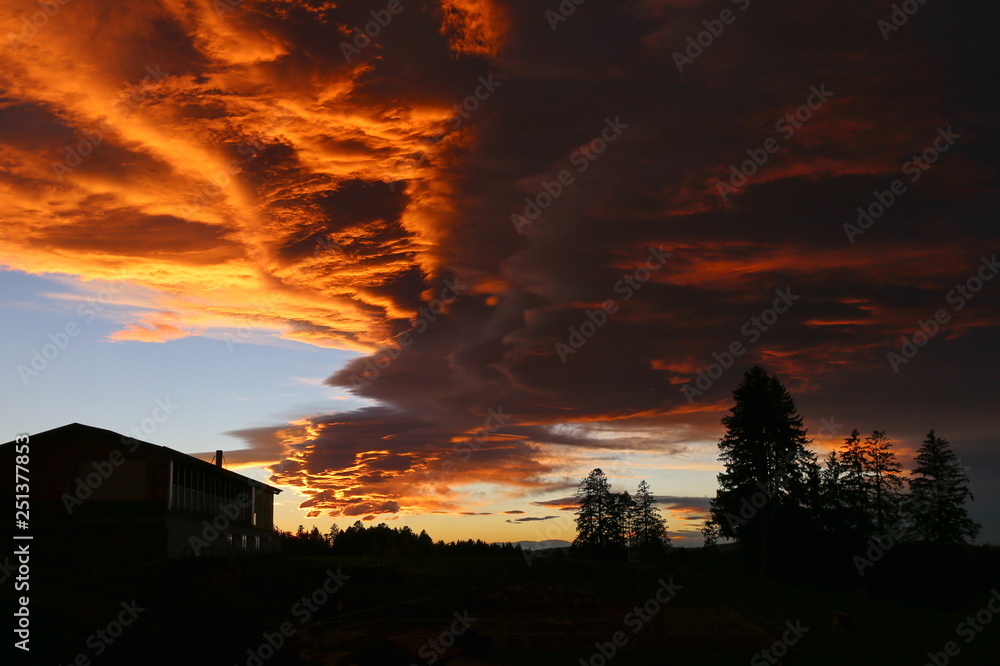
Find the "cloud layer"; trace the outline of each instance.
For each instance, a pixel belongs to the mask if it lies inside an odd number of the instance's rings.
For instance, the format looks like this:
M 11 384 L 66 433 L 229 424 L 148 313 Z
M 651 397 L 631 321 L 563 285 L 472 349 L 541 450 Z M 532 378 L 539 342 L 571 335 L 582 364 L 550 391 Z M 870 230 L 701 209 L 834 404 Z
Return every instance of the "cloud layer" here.
M 367 517 L 400 512 L 455 512 L 474 509 L 482 491 L 512 497 L 566 493 L 581 461 L 594 452 L 676 454 L 717 436 L 719 418 L 743 368 L 760 361 L 789 384 L 806 416 L 873 425 L 910 440 L 934 426 L 952 440 L 982 447 L 993 435 L 982 415 L 989 409 L 1000 310 L 995 283 L 971 284 L 997 250 L 995 52 L 987 32 L 998 9 L 985 3 L 929 4 L 885 39 L 879 25 L 892 7 L 840 3 L 627 1 L 582 4 L 562 22 L 545 15 L 558 3 L 488 0 L 404 1 L 383 26 L 371 6 L 346 7 L 327 2 L 151 2 L 114 5 L 74 0 L 41 21 L 33 4 L 0 17 L 0 190 L 5 212 L 0 262 L 15 269 L 130 282 L 153 293 L 111 339 L 162 342 L 239 326 L 367 355 L 332 373 L 327 382 L 372 400 L 372 407 L 243 432 L 257 460 L 276 460 L 273 481 L 302 488 L 314 513 Z M 894 367 L 887 355 L 943 308 L 949 319 L 917 356 Z M 734 17 L 717 36 L 699 36 L 725 9 Z M 859 228 L 859 206 L 874 217 Z

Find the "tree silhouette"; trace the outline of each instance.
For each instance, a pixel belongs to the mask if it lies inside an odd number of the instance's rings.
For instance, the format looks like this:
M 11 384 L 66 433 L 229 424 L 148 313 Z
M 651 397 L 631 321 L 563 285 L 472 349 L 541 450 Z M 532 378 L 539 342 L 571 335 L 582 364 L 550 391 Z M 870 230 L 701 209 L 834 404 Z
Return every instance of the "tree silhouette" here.
M 871 514 L 872 498 L 870 485 L 868 481 L 869 465 L 865 445 L 861 440 L 859 431 L 855 428 L 845 440 L 841 448 L 842 480 L 839 490 L 840 505 L 847 520 L 849 529 L 857 537 L 865 539 L 874 533 L 874 521 Z
M 330 546 L 332 547 L 337 538 L 341 534 L 341 530 L 337 524 L 333 523 L 327 535 L 327 540 Z
M 826 532 L 840 538 L 848 537 L 855 522 L 854 515 L 855 508 L 851 498 L 852 489 L 848 485 L 848 471 L 846 466 L 837 451 L 832 451 L 827 454 L 824 466 L 820 474 L 820 495 L 819 510 L 820 524 Z
M 635 537 L 636 509 L 636 503 L 627 491 L 620 493 L 612 493 L 612 509 L 609 516 L 609 525 L 610 545 L 616 548 L 625 548 L 634 543 Z
M 605 548 L 613 543 L 613 529 L 611 518 L 618 502 L 612 495 L 607 478 L 601 468 L 597 468 L 581 481 L 576 494 L 578 499 L 579 508 L 577 514 L 577 534 L 573 545 L 587 548 Z
M 610 484 L 602 470 L 597 468 L 581 481 L 577 494 L 579 509 L 577 513 L 577 533 L 573 546 L 588 556 L 617 558 L 626 556 L 628 549 L 637 549 L 641 558 L 659 555 L 668 544 L 664 522 L 651 494 L 648 483 L 641 481 L 634 499 L 626 490 L 620 493 L 611 493 Z
M 644 479 L 639 485 L 634 499 L 635 507 L 634 545 L 647 553 L 658 554 L 665 546 L 669 545 L 669 537 L 667 536 L 665 523 L 651 493 L 649 485 Z
M 425 553 L 430 551 L 433 545 L 433 541 L 426 531 L 427 530 L 422 530 L 417 539 L 417 551 L 421 553 Z
M 866 438 L 864 445 L 868 463 L 870 483 L 872 487 L 873 507 L 875 522 L 879 532 L 885 532 L 891 524 L 895 524 L 899 518 L 900 493 L 903 487 L 902 466 L 896 459 L 895 454 L 885 435 L 885 431 L 873 431 L 872 435 Z
M 722 536 L 735 539 L 744 546 L 759 547 L 761 571 L 766 573 L 767 544 L 773 537 L 793 534 L 807 522 L 804 499 L 808 496 L 808 479 L 816 464 L 814 454 L 806 449 L 806 433 L 789 392 L 776 377 L 769 376 L 759 365 L 745 373 L 742 383 L 734 392 L 735 405 L 721 421 L 727 430 L 718 445 L 725 470 L 718 475 L 719 489 L 711 504 L 712 521 Z
M 931 429 L 916 456 L 917 467 L 913 470 L 910 482 L 910 494 L 906 502 L 911 535 L 914 539 L 942 544 L 957 544 L 975 540 L 981 526 L 971 520 L 964 506 L 966 500 L 974 499 L 968 488 L 969 480 L 947 440 L 939 437 Z
M 829 502 L 833 506 L 839 506 L 843 503 L 840 500 L 844 482 L 845 467 L 842 461 L 838 456 L 837 451 L 830 451 L 827 456 L 824 469 L 821 475 L 825 500 Z

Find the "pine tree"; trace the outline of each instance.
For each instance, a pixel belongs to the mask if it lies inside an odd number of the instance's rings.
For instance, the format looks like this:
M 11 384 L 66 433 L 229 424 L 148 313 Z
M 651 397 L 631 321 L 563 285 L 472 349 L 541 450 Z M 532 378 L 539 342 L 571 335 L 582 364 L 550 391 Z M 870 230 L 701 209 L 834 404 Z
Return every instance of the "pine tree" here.
M 874 522 L 871 515 L 872 500 L 870 484 L 868 480 L 869 470 L 868 456 L 858 430 L 854 428 L 841 447 L 842 482 L 839 489 L 840 505 L 847 524 L 845 527 L 856 537 L 863 540 L 874 534 Z
M 727 430 L 718 444 L 726 470 L 718 475 L 719 488 L 711 506 L 712 520 L 718 527 L 720 535 L 760 549 L 760 565 L 764 572 L 767 555 L 767 543 L 775 536 L 791 536 L 807 522 L 802 499 L 808 496 L 809 465 L 815 465 L 815 455 L 806 449 L 806 433 L 789 392 L 776 377 L 769 376 L 759 365 L 746 372 L 740 386 L 734 391 L 735 405 L 721 421 Z
M 654 554 L 660 551 L 669 544 L 665 523 L 651 493 L 649 485 L 644 479 L 640 483 L 635 496 L 635 545 L 641 549 Z
M 718 540 L 721 536 L 719 525 L 710 519 L 705 521 L 701 529 L 701 531 L 704 541 L 704 546 L 707 548 L 714 548 L 717 544 Z
M 845 466 L 839 457 L 837 451 L 830 451 L 827 456 L 820 480 L 821 484 L 822 506 L 823 511 L 829 514 L 841 514 L 844 504 Z
M 579 505 L 577 513 L 577 535 L 573 544 L 577 546 L 603 548 L 611 545 L 613 538 L 611 525 L 616 501 L 611 492 L 609 482 L 601 468 L 596 468 L 581 482 L 576 493 Z
M 434 543 L 432 539 L 425 530 L 422 530 L 417 539 L 417 548 L 419 553 L 426 553 L 431 551 Z
M 337 524 L 333 523 L 326 537 L 330 546 L 333 547 L 334 544 L 337 538 L 341 533 L 341 530 Z
M 879 532 L 883 533 L 899 520 L 900 493 L 903 487 L 902 466 L 896 459 L 895 454 L 883 431 L 873 431 L 872 435 L 866 438 L 864 445 L 867 458 L 875 523 Z
M 916 459 L 917 466 L 913 471 L 910 481 L 910 493 L 906 503 L 911 535 L 916 539 L 943 544 L 957 544 L 974 541 L 981 527 L 970 519 L 964 505 L 966 501 L 974 499 L 968 488 L 969 479 L 960 465 L 957 457 L 946 440 L 939 437 L 931 430 L 919 450 Z
M 626 491 L 612 494 L 612 508 L 609 518 L 609 530 L 610 545 L 619 548 L 626 548 L 634 542 L 635 538 L 636 504 L 628 492 Z

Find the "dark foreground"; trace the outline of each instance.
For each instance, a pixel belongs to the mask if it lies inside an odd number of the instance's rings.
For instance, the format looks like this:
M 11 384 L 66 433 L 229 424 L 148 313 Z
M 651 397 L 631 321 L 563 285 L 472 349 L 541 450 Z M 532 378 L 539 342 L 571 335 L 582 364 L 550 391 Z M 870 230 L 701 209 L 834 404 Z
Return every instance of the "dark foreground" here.
M 968 547 L 944 560 L 901 548 L 861 577 L 829 579 L 820 563 L 792 574 L 761 578 L 740 565 L 738 556 L 678 549 L 663 563 L 598 562 L 555 557 L 431 556 L 412 558 L 279 558 L 99 565 L 76 571 L 54 564 L 32 568 L 30 656 L 11 648 L 15 592 L 9 579 L 2 584 L 6 663 L 57 664 L 281 665 L 286 664 L 394 666 L 500 664 L 533 665 L 778 664 L 982 664 L 1000 664 L 1000 579 L 997 549 Z

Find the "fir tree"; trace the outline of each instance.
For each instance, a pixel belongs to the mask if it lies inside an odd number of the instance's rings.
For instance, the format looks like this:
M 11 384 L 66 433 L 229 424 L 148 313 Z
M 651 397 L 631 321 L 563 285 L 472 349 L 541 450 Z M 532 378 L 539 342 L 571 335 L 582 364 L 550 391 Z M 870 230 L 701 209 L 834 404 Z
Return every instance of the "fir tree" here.
M 970 519 L 964 505 L 966 501 L 974 499 L 968 487 L 969 480 L 948 442 L 938 436 L 931 430 L 919 450 L 916 459 L 917 466 L 913 471 L 910 481 L 910 494 L 906 503 L 911 535 L 914 539 L 944 544 L 957 544 L 974 541 L 981 527 Z
M 655 552 L 661 550 L 669 544 L 665 523 L 651 493 L 648 483 L 644 480 L 640 482 L 635 497 L 635 545 L 644 550 Z
M 333 522 L 326 538 L 332 548 L 338 536 L 341 534 L 341 530 L 337 524 Z
M 612 495 L 607 478 L 601 468 L 595 468 L 580 484 L 577 491 L 579 507 L 577 514 L 577 535 L 573 544 L 578 546 L 603 548 L 611 545 L 613 540 L 612 519 L 617 501 Z
M 867 459 L 875 524 L 880 533 L 884 533 L 890 525 L 898 522 L 899 516 L 900 493 L 903 487 L 902 466 L 896 459 L 895 454 L 883 431 L 873 431 L 872 435 L 866 438 L 864 445 Z
M 821 484 L 824 501 L 824 508 L 833 509 L 842 506 L 843 500 L 842 496 L 845 472 L 845 467 L 838 455 L 837 451 L 829 451 L 821 475 Z
M 635 539 L 636 503 L 626 490 L 622 493 L 612 494 L 612 509 L 609 516 L 609 525 L 610 545 L 619 548 L 624 548 L 634 543 Z
M 871 514 L 872 500 L 871 486 L 869 482 L 869 459 L 866 448 L 860 437 L 859 431 L 855 428 L 845 440 L 841 448 L 840 458 L 842 473 L 842 482 L 839 488 L 839 504 L 846 523 L 845 527 L 856 537 L 863 540 L 874 534 L 874 521 Z
M 808 496 L 809 467 L 815 465 L 815 455 L 806 449 L 806 433 L 789 392 L 776 377 L 770 376 L 758 365 L 744 374 L 743 381 L 734 393 L 735 404 L 730 413 L 721 420 L 727 430 L 718 445 L 726 468 L 718 477 L 720 487 L 711 507 L 712 519 L 722 536 L 759 547 L 761 569 L 765 570 L 768 543 L 774 535 L 790 536 L 807 523 L 803 500 Z

